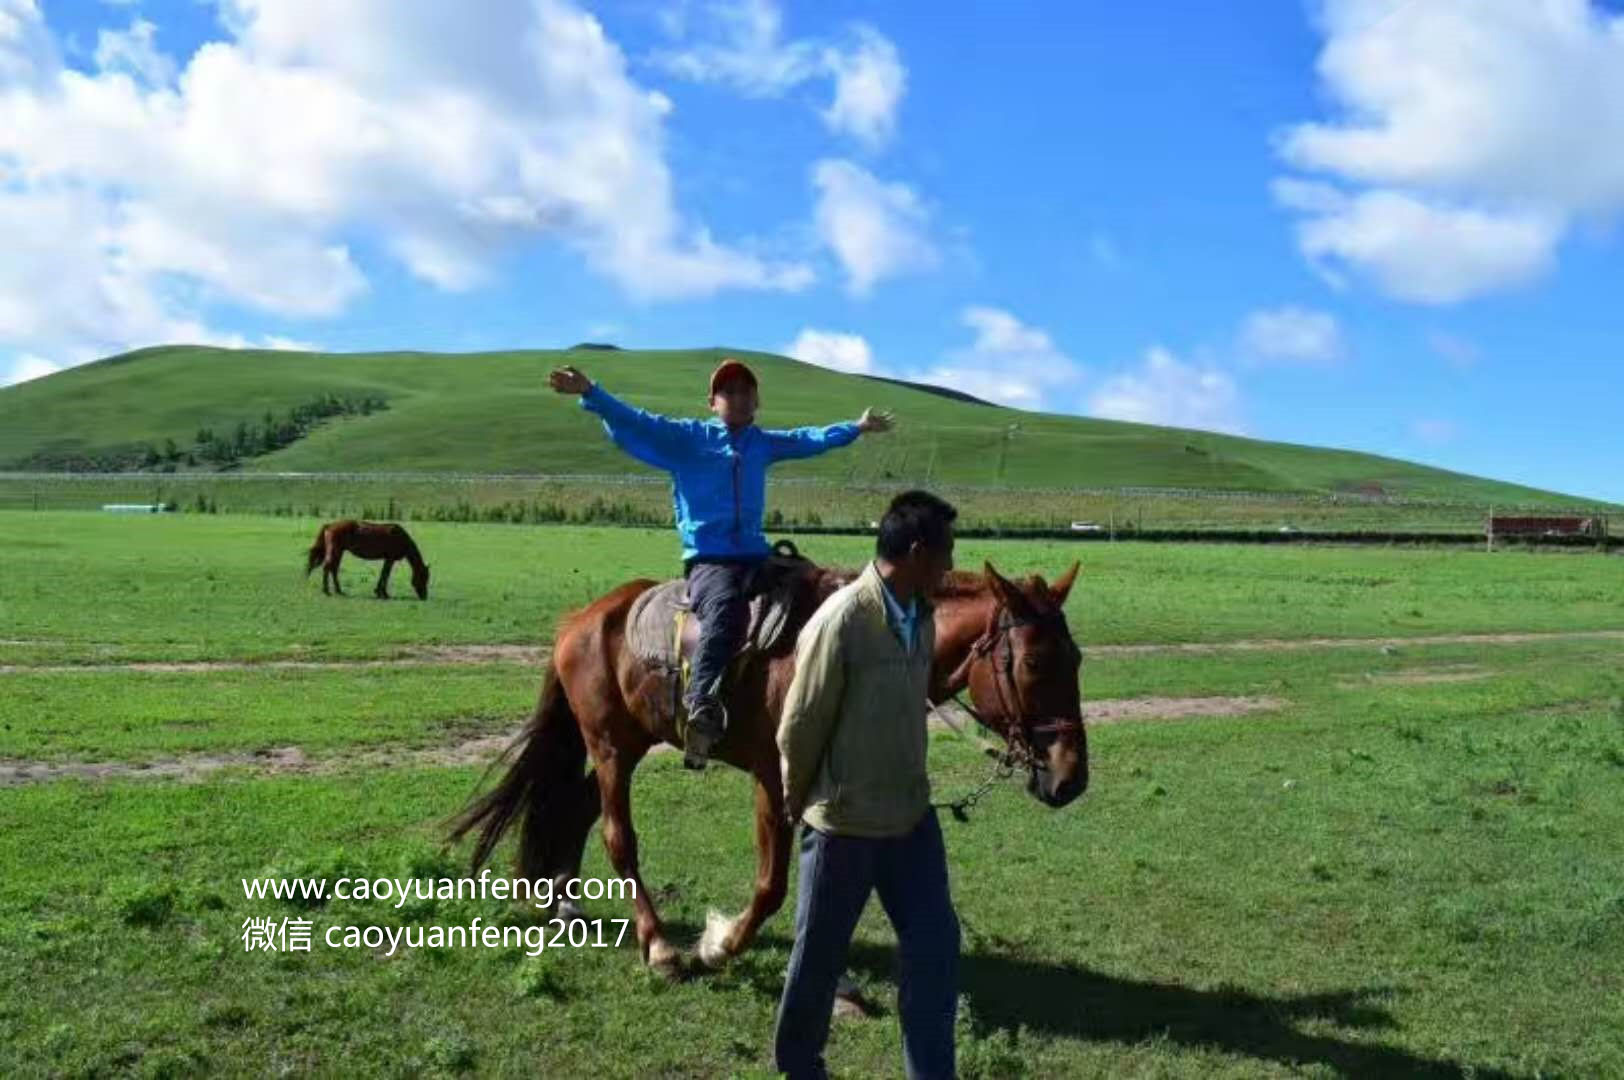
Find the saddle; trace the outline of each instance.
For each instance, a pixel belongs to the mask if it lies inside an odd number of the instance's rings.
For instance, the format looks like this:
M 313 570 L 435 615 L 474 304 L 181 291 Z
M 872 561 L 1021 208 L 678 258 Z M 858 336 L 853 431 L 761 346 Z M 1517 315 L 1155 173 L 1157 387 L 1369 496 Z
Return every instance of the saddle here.
M 701 635 L 701 620 L 690 608 L 686 579 L 674 579 L 647 590 L 635 600 L 628 614 L 626 641 L 633 656 L 650 669 L 666 677 L 671 685 L 672 716 L 680 726 L 685 719 L 683 704 L 691 663 Z M 722 680 L 724 686 L 736 679 L 739 671 L 756 657 L 767 655 L 783 640 L 802 584 L 816 567 L 787 540 L 780 540 L 751 576 L 745 589 L 749 602 L 749 623 L 743 644 L 731 660 Z

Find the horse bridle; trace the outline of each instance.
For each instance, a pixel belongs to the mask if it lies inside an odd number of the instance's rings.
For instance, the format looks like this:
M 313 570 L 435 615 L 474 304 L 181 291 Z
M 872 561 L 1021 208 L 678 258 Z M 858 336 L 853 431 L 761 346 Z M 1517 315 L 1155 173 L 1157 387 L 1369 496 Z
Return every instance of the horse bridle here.
M 1007 764 L 1024 764 L 1030 771 L 1042 768 L 1042 762 L 1034 743 L 1034 736 L 1049 734 L 1058 736 L 1070 731 L 1082 731 L 1084 722 L 1079 718 L 1056 718 L 1040 720 L 1026 711 L 1014 669 L 1015 653 L 1011 632 L 1019 626 L 1053 626 L 1072 651 L 1074 658 L 1080 658 L 1080 651 L 1071 637 L 1062 612 L 1057 611 L 1028 615 L 1016 614 L 1007 606 L 1001 606 L 997 617 L 972 646 L 970 652 L 948 681 L 949 696 L 982 727 L 1004 738 L 1009 748 Z M 993 682 L 1000 709 L 1007 724 L 1007 731 L 1001 731 L 960 695 L 969 685 L 971 671 L 978 660 L 986 658 L 993 653 Z

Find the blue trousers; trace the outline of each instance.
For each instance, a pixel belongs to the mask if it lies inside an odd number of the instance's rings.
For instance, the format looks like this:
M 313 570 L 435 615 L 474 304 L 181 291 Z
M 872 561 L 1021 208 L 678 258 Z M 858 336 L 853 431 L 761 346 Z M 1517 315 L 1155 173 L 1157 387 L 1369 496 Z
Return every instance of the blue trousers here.
M 732 658 L 742 645 L 748 631 L 749 611 L 746 589 L 760 561 L 710 561 L 696 559 L 686 568 L 687 590 L 692 610 L 701 619 L 701 633 L 693 662 L 686 702 L 691 713 L 697 701 L 711 696 Z
M 906 1075 L 912 1080 L 955 1076 L 954 1036 L 960 933 L 950 896 L 945 849 L 934 809 L 906 836 L 882 839 L 832 835 L 803 826 L 795 926 L 796 936 L 777 1019 L 774 1048 L 776 1067 L 794 1080 L 825 1077 L 823 1051 L 829 1034 L 831 1011 L 852 935 L 871 891 L 876 891 L 899 940 L 899 1009 Z

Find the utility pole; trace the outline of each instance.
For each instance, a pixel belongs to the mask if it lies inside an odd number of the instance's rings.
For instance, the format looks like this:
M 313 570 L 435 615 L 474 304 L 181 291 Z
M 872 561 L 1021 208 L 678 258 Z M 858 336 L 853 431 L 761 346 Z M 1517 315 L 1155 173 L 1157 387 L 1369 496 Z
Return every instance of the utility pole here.
M 1018 432 L 1020 425 L 1016 423 L 1012 423 L 1006 428 L 1000 449 L 997 471 L 997 482 L 1002 483 L 1005 476 L 1005 468 L 1009 446 L 1014 436 Z

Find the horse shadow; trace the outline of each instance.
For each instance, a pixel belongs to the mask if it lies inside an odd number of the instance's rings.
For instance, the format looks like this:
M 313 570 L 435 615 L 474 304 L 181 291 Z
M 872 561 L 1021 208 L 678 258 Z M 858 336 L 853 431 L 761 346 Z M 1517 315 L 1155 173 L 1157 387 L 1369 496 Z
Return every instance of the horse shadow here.
M 980 1039 L 999 1034 L 1040 1033 L 1087 1041 L 1135 1045 L 1153 1040 L 1254 1058 L 1296 1068 L 1319 1064 L 1347 1076 L 1402 1076 L 1448 1078 L 1516 1078 L 1521 1074 L 1460 1062 L 1426 1057 L 1400 1047 L 1305 1032 L 1298 1026 L 1309 1021 L 1327 1022 L 1345 1030 L 1378 1031 L 1399 1026 L 1382 1002 L 1403 992 L 1395 988 L 1379 986 L 1305 994 L 1266 995 L 1231 986 L 1207 989 L 1107 975 L 1076 964 L 1056 964 L 983 949 L 965 949 L 960 962 L 960 993 L 968 998 L 970 1030 Z M 855 942 L 848 953 L 848 969 L 869 983 L 894 979 L 895 948 Z M 782 991 L 782 972 L 756 971 L 744 979 L 757 994 L 776 1000 Z M 759 942 L 789 949 L 793 941 L 769 931 Z M 868 1001 L 870 1015 L 890 1013 L 889 1003 Z

